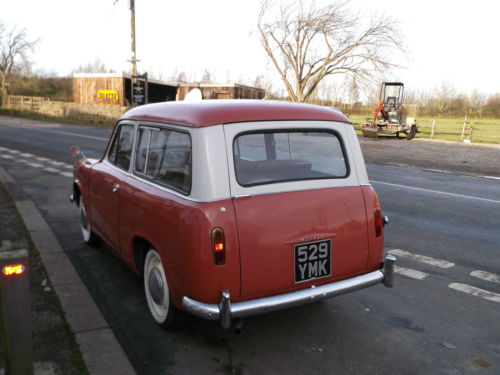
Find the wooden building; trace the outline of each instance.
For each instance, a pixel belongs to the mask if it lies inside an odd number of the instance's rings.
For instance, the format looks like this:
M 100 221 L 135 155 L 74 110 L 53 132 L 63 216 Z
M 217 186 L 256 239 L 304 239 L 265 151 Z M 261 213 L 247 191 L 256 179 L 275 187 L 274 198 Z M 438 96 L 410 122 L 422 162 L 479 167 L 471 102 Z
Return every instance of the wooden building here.
M 73 85 L 74 99 L 75 103 L 86 104 L 117 105 L 126 106 L 131 106 L 131 76 L 119 73 L 76 73 L 73 77 Z M 266 90 L 262 89 L 233 83 L 220 84 L 208 83 L 169 83 L 152 80 L 148 80 L 148 102 L 151 103 L 168 101 L 183 100 L 192 89 L 196 88 L 201 91 L 203 99 L 264 99 Z
M 118 73 L 76 73 L 73 77 L 73 85 L 74 99 L 75 103 L 129 106 L 131 105 L 131 77 Z M 177 100 L 176 99 L 178 84 L 172 84 L 149 79 L 148 84 L 148 102 L 151 103 Z
M 192 89 L 197 88 L 201 91 L 203 99 L 264 99 L 265 95 L 265 90 L 260 88 L 242 85 L 235 83 L 216 84 L 214 83 L 180 83 L 178 89 L 177 100 L 183 100 Z

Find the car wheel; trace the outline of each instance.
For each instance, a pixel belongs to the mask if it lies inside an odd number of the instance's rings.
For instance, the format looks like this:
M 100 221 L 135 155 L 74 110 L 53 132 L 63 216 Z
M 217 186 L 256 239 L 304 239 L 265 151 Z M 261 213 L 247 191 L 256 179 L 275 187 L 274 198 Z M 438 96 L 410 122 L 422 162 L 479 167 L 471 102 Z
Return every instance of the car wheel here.
M 92 246 L 98 245 L 99 239 L 97 236 L 92 230 L 90 223 L 89 223 L 82 197 L 80 196 L 79 201 L 79 205 L 80 213 L 79 215 L 81 231 L 84 242 Z
M 170 294 L 163 266 L 160 255 L 155 249 L 151 248 L 148 252 L 145 259 L 143 276 L 144 282 L 145 295 L 150 312 L 156 323 L 165 328 L 172 328 L 175 316 L 175 307 L 170 298 Z

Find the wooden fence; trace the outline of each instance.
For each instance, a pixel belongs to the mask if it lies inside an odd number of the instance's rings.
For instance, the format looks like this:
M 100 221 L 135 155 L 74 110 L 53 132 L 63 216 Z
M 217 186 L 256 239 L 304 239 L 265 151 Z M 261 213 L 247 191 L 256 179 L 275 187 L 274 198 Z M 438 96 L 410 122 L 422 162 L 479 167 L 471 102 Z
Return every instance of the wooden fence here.
M 417 133 L 417 137 L 421 138 L 440 139 L 465 142 L 486 143 L 500 143 L 500 123 L 495 123 L 491 120 L 477 120 L 469 121 L 466 116 L 463 120 L 455 119 L 417 119 L 419 129 L 419 133 Z M 352 119 L 355 130 L 360 131 L 360 127 L 359 116 L 353 117 Z
M 9 108 L 21 110 L 30 110 L 39 111 L 41 104 L 44 99 L 42 97 L 20 96 L 9 95 L 7 98 L 7 107 Z

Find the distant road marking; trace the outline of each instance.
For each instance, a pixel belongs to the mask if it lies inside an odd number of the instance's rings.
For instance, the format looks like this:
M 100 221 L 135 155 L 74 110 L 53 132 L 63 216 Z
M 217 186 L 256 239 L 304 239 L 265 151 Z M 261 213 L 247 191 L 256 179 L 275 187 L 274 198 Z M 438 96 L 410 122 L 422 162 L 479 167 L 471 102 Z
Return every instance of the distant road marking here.
M 34 155 L 29 153 L 23 153 L 18 156 L 27 157 L 34 157 Z
M 64 135 L 68 135 L 85 138 L 99 140 L 104 141 L 108 141 L 108 138 L 107 138 L 92 136 L 77 134 L 68 132 L 60 131 L 50 131 L 51 133 L 55 133 Z
M 53 173 L 59 173 L 59 170 L 55 169 L 56 168 L 47 167 L 43 169 L 45 170 L 45 171 Z
M 462 292 L 491 301 L 495 302 L 500 303 L 500 294 L 495 293 L 478 288 L 466 284 L 456 283 L 449 284 L 449 288 Z
M 492 176 L 482 176 L 483 178 L 496 180 L 500 180 L 500 177 Z
M 73 177 L 73 173 L 69 172 L 60 172 L 61 175 L 72 178 Z
M 419 271 L 402 267 L 398 266 L 394 266 L 394 272 L 415 279 L 422 280 L 428 276 L 429 274 Z
M 484 280 L 497 283 L 500 283 L 500 276 L 495 274 L 490 273 L 485 271 L 477 270 L 470 272 L 470 274 L 471 276 Z
M 387 252 L 391 253 L 390 254 L 402 257 L 411 259 L 416 261 L 434 266 L 445 269 L 453 267 L 455 265 L 454 263 L 430 257 L 412 253 L 404 250 L 394 249 Z
M 443 195 L 461 198 L 493 203 L 500 204 L 500 200 L 496 200 L 490 199 L 471 196 L 464 195 L 452 193 L 440 191 L 428 189 L 414 187 L 405 185 L 395 184 L 384 182 L 374 180 L 370 180 L 370 182 L 384 185 L 407 189 L 425 192 Z
M 11 159 L 15 158 L 11 155 L 2 154 L 1 156 L 0 154 L 0 158 L 1 157 L 5 159 Z

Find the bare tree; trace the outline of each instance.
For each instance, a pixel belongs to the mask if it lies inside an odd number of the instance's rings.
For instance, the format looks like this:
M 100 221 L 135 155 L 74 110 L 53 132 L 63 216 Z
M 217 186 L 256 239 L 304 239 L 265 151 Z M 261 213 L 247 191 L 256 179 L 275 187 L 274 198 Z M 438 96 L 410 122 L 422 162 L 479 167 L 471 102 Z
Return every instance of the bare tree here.
M 374 17 L 362 26 L 363 22 L 357 15 L 350 14 L 347 6 L 350 1 L 338 1 L 323 7 L 316 7 L 315 3 L 307 0 L 297 0 L 288 5 L 281 4 L 278 17 L 267 22 L 266 17 L 271 13 L 272 5 L 271 0 L 261 0 L 261 8 L 258 20 L 258 28 L 262 45 L 284 83 L 291 100 L 302 102 L 306 101 L 321 81 L 330 75 L 351 73 L 356 76 L 358 83 L 369 81 L 378 73 L 385 71 L 394 66 L 389 57 L 394 50 L 402 50 L 402 42 L 395 21 L 385 16 Z
M 4 104 L 6 97 L 6 85 L 11 74 L 19 70 L 24 66 L 29 64 L 28 57 L 29 52 L 33 51 L 39 40 L 29 40 L 28 38 L 26 29 L 20 29 L 15 26 L 9 28 L 0 20 L 0 83 L 1 91 L 0 93 L 2 102 L 0 104 Z
M 441 87 L 437 89 L 435 95 L 435 101 L 438 113 L 443 114 L 450 109 L 451 106 L 454 102 L 457 96 L 455 87 L 449 82 L 445 81 L 441 83 Z
M 71 72 L 76 73 L 115 73 L 115 72 L 113 68 L 108 68 L 104 62 L 99 58 L 101 57 L 96 56 L 93 63 L 87 63 L 80 65 L 75 69 Z

